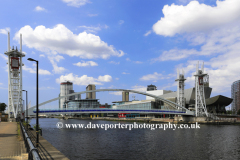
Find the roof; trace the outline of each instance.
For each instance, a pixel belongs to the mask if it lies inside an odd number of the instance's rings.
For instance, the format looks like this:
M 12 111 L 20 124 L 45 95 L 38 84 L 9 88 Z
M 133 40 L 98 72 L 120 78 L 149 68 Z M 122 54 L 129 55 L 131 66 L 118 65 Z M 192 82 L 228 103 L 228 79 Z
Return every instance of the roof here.
M 227 106 L 232 103 L 233 99 L 231 98 L 230 98 L 220 95 L 206 99 L 206 105 L 211 106 L 209 105 L 213 106 L 218 105 L 222 105 Z
M 195 104 L 195 87 L 187 89 L 184 90 L 184 96 L 186 99 L 186 104 Z M 158 96 L 162 98 L 173 97 L 177 97 L 177 92 L 171 92 L 169 93 L 168 93 Z M 211 87 L 204 87 L 205 97 L 206 99 L 210 97 L 212 89 Z
M 62 82 L 60 83 L 61 85 L 66 84 L 73 84 L 73 83 L 68 81 L 66 82 Z

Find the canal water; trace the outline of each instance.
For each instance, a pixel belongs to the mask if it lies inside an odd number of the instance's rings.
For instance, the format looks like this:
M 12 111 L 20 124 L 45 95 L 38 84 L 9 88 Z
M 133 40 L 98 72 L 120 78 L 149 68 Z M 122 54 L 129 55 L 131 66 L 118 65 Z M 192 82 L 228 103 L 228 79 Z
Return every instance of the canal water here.
M 167 130 L 159 129 L 154 130 L 146 129 L 134 129 L 130 130 L 126 129 L 109 129 L 106 131 L 103 129 L 78 129 L 68 128 L 57 129 L 56 124 L 61 121 L 64 124 L 83 124 L 87 125 L 90 121 L 93 124 L 133 124 L 133 122 L 110 121 L 96 120 L 77 120 L 75 119 L 63 120 L 52 118 L 40 118 L 39 122 L 43 132 L 43 137 L 51 143 L 55 147 L 71 160 L 80 159 L 137 159 L 141 160 L 154 159 L 172 159 L 170 160 L 203 159 L 221 160 L 240 159 L 240 125 L 200 125 L 200 129 L 165 129 Z M 31 125 L 36 124 L 36 119 L 31 119 Z

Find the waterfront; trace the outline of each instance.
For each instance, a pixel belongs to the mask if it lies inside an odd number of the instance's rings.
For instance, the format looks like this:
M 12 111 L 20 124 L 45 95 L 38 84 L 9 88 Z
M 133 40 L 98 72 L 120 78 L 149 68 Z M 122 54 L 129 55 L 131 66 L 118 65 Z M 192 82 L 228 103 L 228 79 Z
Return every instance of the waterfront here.
M 239 146 L 240 140 L 240 125 L 200 125 L 201 129 L 178 129 L 174 131 L 171 129 L 164 130 L 160 129 L 153 130 L 147 129 L 134 129 L 130 131 L 127 129 L 110 129 L 106 131 L 103 129 L 65 129 L 67 128 L 59 129 L 55 126 L 57 122 L 61 122 L 71 124 L 87 124 L 90 122 L 97 124 L 114 124 L 119 123 L 132 124 L 133 122 L 104 121 L 100 120 L 77 120 L 75 119 L 63 120 L 52 118 L 40 118 L 40 126 L 43 130 L 43 137 L 51 143 L 55 147 L 70 159 L 240 159 L 240 150 Z M 31 119 L 31 125 L 35 124 L 35 119 Z

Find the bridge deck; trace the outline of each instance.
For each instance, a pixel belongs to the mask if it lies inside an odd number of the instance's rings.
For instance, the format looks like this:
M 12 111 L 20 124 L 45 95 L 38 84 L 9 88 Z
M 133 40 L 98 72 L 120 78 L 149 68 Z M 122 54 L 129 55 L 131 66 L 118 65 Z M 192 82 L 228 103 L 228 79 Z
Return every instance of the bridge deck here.
M 140 109 L 115 109 L 95 108 L 97 109 L 92 108 L 90 109 L 72 109 L 74 110 L 69 109 L 65 109 L 47 110 L 39 110 L 39 114 L 61 114 L 78 113 L 132 113 L 149 114 L 172 114 L 189 115 L 193 115 L 193 113 L 185 112 L 187 111 L 175 110 L 170 110 L 152 109 L 148 110 Z M 36 110 L 32 112 L 36 113 Z

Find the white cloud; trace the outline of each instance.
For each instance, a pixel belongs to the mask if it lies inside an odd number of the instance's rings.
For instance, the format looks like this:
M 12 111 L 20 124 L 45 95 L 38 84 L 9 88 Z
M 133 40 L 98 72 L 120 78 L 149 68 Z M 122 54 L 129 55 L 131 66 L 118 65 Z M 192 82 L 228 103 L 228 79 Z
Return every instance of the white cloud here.
M 144 62 L 138 61 L 132 61 L 137 64 L 142 64 Z
M 145 81 L 150 81 L 157 82 L 157 80 L 165 79 L 169 79 L 173 77 L 174 75 L 173 74 L 163 75 L 160 73 L 155 72 L 152 74 L 145 75 L 140 78 L 140 80 Z
M 89 17 L 93 17 L 98 16 L 98 14 L 88 14 Z
M 147 88 L 147 87 L 136 85 L 134 86 L 132 86 L 131 89 L 128 90 L 133 90 L 142 92 L 146 92 Z M 110 94 L 116 95 L 120 96 L 118 95 L 122 95 L 122 91 L 118 91 L 114 92 L 110 92 Z M 136 93 L 131 93 L 131 92 L 128 94 L 134 94 Z
M 210 87 L 213 87 L 213 93 L 231 92 L 231 84 L 235 81 L 240 79 L 240 77 L 238 73 L 240 69 L 240 56 L 239 52 L 240 48 L 240 1 L 236 0 L 227 0 L 223 1 L 217 1 L 217 7 L 208 6 L 204 4 L 200 4 L 196 1 L 191 2 L 186 6 L 179 6 L 173 5 L 169 6 L 165 6 L 163 10 L 165 17 L 163 18 L 154 25 L 154 31 L 158 34 L 166 36 L 172 36 L 176 34 L 180 34 L 185 33 L 183 37 L 190 43 L 188 44 L 194 48 L 192 49 L 172 49 L 168 51 L 164 51 L 158 58 L 153 59 L 153 61 L 180 60 L 190 56 L 193 60 L 189 61 L 188 62 L 184 69 L 186 77 L 186 83 L 193 87 L 195 78 L 193 75 L 195 74 L 197 60 L 193 58 L 196 55 L 201 56 L 200 60 L 206 57 L 210 60 L 205 61 L 205 70 L 209 75 Z
M 143 35 L 146 36 L 147 36 L 153 32 L 150 30 L 148 31 Z
M 105 76 L 100 76 L 98 77 L 98 81 L 103 82 L 111 82 L 112 81 L 112 77 L 109 75 L 103 75 Z
M 83 61 L 81 62 L 76 63 L 72 64 L 80 67 L 94 66 L 98 66 L 98 64 L 96 62 L 92 61 L 85 61 L 87 62 Z
M 120 50 L 118 51 L 111 45 L 109 45 L 101 40 L 99 36 L 92 34 L 84 32 L 80 33 L 77 35 L 72 32 L 62 24 L 58 24 L 53 28 L 47 28 L 44 26 L 38 26 L 34 29 L 27 25 L 21 28 L 15 35 L 14 39 L 17 40 L 20 32 L 24 35 L 23 44 L 30 48 L 34 48 L 37 50 L 48 53 L 51 52 L 55 52 L 63 54 L 66 54 L 70 56 L 77 56 L 77 57 L 90 59 L 97 58 L 101 58 L 106 59 L 111 56 L 115 56 L 120 57 L 124 55 L 124 52 Z
M 110 61 L 109 63 L 117 65 L 121 63 L 120 62 Z
M 192 57 L 196 55 L 203 56 L 219 55 L 224 54 L 232 50 L 236 50 L 237 49 L 237 45 L 239 45 L 240 39 L 240 24 L 238 25 L 234 25 L 231 27 L 226 28 L 224 27 L 217 29 L 211 30 L 213 31 L 206 33 L 208 34 L 201 33 L 197 34 L 197 33 L 186 36 L 187 41 L 190 42 L 193 47 L 201 45 L 199 51 L 195 49 L 172 49 L 168 51 L 163 51 L 163 53 L 158 57 L 151 60 L 152 62 L 173 60 L 175 61 L 186 58 L 190 56 L 192 56 Z
M 85 5 L 87 3 L 92 3 L 88 0 L 61 0 L 66 3 L 67 3 L 68 6 L 77 7 L 79 7 Z
M 186 6 L 172 4 L 171 6 L 165 5 L 162 11 L 164 15 L 158 22 L 153 25 L 153 31 L 157 34 L 165 36 L 172 36 L 176 34 L 204 31 L 210 30 L 226 24 L 232 23 L 239 22 L 240 18 L 240 0 L 226 0 L 224 1 L 216 1 L 216 6 L 210 6 L 203 4 L 201 4 L 197 1 L 192 1 Z
M 60 74 L 66 71 L 67 70 L 63 67 L 59 67 L 57 64 L 57 62 L 58 62 L 63 59 L 64 59 L 64 57 L 59 55 L 54 55 L 54 51 L 53 53 L 47 53 L 49 54 L 48 58 L 50 61 L 53 67 L 53 72 L 57 74 Z
M 132 61 L 134 63 L 138 64 L 142 64 L 144 62 L 138 61 Z M 130 58 L 125 58 L 127 59 L 125 60 L 130 62 L 130 60 L 131 62 Z
M 119 26 L 120 25 L 124 23 L 124 20 L 119 20 L 118 24 L 119 22 Z
M 8 57 L 5 55 L 1 53 L 0 52 L 0 56 L 6 61 L 8 61 Z
M 238 45 L 236 49 L 237 50 L 233 50 L 227 53 L 213 58 L 206 62 L 205 63 L 205 70 L 204 68 L 205 73 L 208 73 L 209 77 L 209 84 L 213 89 L 213 93 L 215 93 L 230 92 L 232 83 L 235 81 L 240 79 L 240 75 L 238 73 L 240 69 L 240 60 L 239 51 L 240 47 Z M 194 86 L 195 81 L 194 83 L 195 78 L 193 75 L 195 74 L 197 61 L 189 61 L 185 68 L 184 69 L 185 72 L 189 73 L 187 78 L 186 83 L 192 86 Z
M 46 11 L 46 9 L 42 7 L 38 6 L 34 9 L 34 10 L 38 12 Z
M 136 85 L 131 87 L 132 89 L 133 90 L 142 92 L 146 92 L 147 91 L 147 87 L 143 86 Z
M 147 81 L 152 80 L 153 81 L 161 79 L 161 78 L 163 75 L 159 73 L 155 72 L 153 74 L 149 74 L 144 76 L 140 78 L 140 80 Z
M 164 51 L 159 57 L 151 59 L 152 62 L 161 61 L 165 61 L 172 60 L 176 61 L 181 59 L 186 58 L 191 55 L 201 54 L 199 52 L 194 49 L 189 50 L 185 49 L 172 49 L 168 51 Z
M 119 78 L 114 78 L 117 80 L 119 80 Z
M 44 54 L 40 54 L 39 57 L 45 57 L 45 55 Z
M 129 74 L 131 73 L 122 72 L 122 74 Z
M 121 91 L 112 91 L 114 92 L 109 92 L 109 94 L 118 95 L 118 96 L 123 94 L 122 93 Z
M 3 83 L 0 83 L 0 85 L 3 85 Z
M 60 74 L 66 71 L 67 70 L 63 67 L 59 67 L 56 62 L 53 61 L 52 63 L 53 67 L 53 72 L 57 74 Z
M 2 29 L 0 29 L 0 34 L 6 34 L 7 35 L 9 31 L 10 33 L 10 28 L 6 27 L 8 28 Z
M 51 87 L 41 87 L 38 89 L 43 90 L 55 89 L 57 88 Z
M 194 0 L 178 0 L 178 3 L 182 4 L 186 4 L 192 1 L 196 1 Z M 204 0 L 200 0 L 202 1 L 204 1 Z M 199 1 L 201 1 L 199 0 L 197 0 Z
M 0 89 L 6 89 L 7 90 L 9 88 L 0 87 Z
M 25 65 L 21 68 L 24 70 L 29 72 L 30 73 L 36 73 L 36 69 L 35 65 L 34 68 L 30 68 Z M 41 69 L 39 69 L 38 72 L 39 74 L 44 75 L 51 75 L 51 73 L 49 71 Z
M 39 74 L 46 75 L 51 75 L 51 73 L 49 71 L 41 69 L 39 69 Z
M 97 33 L 97 31 L 100 31 L 103 27 L 105 29 L 110 28 L 106 25 L 102 25 L 104 26 L 98 25 L 97 27 L 95 26 L 78 26 L 78 28 L 82 28 L 86 30 L 83 31 L 86 32 Z
M 104 85 L 100 82 L 108 82 L 112 81 L 112 77 L 109 75 L 100 76 L 97 78 L 89 77 L 86 75 L 84 75 L 80 77 L 77 76 L 79 75 L 74 75 L 73 73 L 69 73 L 69 74 L 59 76 L 61 77 L 55 80 L 57 81 L 55 82 L 60 83 L 66 81 L 70 81 L 77 85 L 83 85 L 85 86 L 89 84 L 102 85 Z

